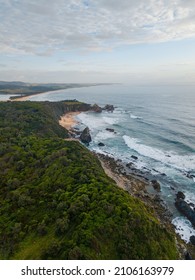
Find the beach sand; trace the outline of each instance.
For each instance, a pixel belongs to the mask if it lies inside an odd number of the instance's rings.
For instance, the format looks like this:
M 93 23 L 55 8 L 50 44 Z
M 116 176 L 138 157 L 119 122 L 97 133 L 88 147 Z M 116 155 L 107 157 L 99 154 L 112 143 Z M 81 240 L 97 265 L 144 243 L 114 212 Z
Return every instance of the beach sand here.
M 60 118 L 59 123 L 60 125 L 68 130 L 69 130 L 78 123 L 75 118 L 75 116 L 76 116 L 82 112 L 76 111 L 78 112 L 72 112 L 64 114 L 66 115 L 61 116 L 61 120 Z
M 43 93 L 39 93 L 25 96 L 12 99 L 10 100 L 13 101 L 25 101 L 29 100 L 29 98 L 40 95 L 47 93 L 48 92 L 41 92 Z

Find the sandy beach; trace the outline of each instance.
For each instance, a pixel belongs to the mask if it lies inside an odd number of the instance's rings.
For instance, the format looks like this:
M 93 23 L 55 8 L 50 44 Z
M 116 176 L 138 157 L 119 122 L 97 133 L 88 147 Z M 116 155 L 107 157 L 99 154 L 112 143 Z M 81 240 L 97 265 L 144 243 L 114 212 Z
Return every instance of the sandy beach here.
M 76 116 L 82 112 L 76 111 L 78 112 L 72 112 L 64 114 L 66 115 L 61 116 L 61 120 L 60 118 L 59 123 L 60 125 L 68 130 L 69 130 L 78 123 L 75 118 L 75 116 Z
M 48 93 L 46 92 L 42 92 L 40 93 L 34 94 L 25 96 L 12 99 L 10 100 L 13 101 L 26 101 L 30 98 L 36 96 L 41 95 L 45 93 Z

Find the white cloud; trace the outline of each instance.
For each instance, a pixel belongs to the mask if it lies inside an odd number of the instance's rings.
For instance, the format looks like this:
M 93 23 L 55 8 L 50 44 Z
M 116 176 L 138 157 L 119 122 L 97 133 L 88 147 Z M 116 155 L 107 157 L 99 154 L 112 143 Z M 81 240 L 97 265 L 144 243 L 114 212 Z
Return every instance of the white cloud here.
M 89 50 L 93 51 L 113 48 L 119 45 L 128 44 L 162 42 L 187 38 L 195 37 L 195 1 L 185 0 L 176 0 L 172 1 L 162 0 L 79 0 L 11 0 L 0 0 L 0 51 L 3 53 L 29 53 L 41 55 L 49 55 L 58 50 Z

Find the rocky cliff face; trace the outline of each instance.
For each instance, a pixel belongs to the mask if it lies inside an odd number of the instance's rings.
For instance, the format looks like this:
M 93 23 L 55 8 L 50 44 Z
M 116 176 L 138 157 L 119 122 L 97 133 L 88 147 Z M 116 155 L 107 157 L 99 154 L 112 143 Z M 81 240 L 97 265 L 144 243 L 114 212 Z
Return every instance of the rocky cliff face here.
M 86 103 L 80 102 L 76 100 L 66 100 L 68 101 L 56 102 L 44 102 L 49 105 L 48 106 L 53 112 L 53 114 L 57 120 L 63 115 L 68 112 L 73 112 L 80 111 L 82 112 L 91 110 L 91 105 Z

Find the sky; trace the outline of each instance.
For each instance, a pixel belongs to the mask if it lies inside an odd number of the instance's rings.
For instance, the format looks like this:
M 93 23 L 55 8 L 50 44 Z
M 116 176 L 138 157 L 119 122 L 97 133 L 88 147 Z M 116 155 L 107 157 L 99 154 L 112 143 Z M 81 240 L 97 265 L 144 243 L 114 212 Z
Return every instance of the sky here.
M 82 83 L 115 82 L 120 83 L 162 85 L 195 85 L 195 0 L 60 0 L 0 0 L 0 80 L 8 81 L 41 82 Z

